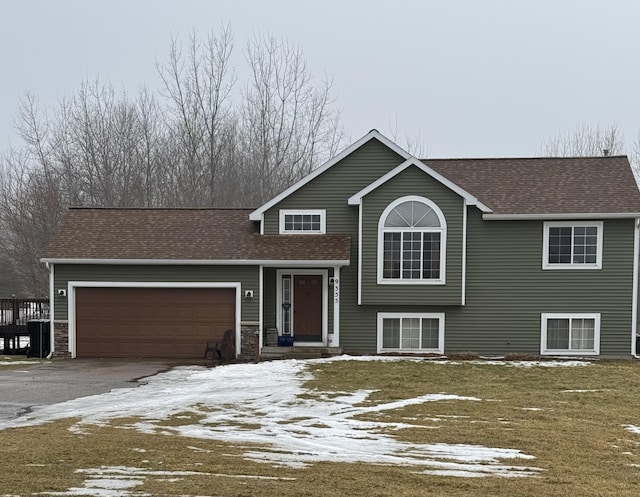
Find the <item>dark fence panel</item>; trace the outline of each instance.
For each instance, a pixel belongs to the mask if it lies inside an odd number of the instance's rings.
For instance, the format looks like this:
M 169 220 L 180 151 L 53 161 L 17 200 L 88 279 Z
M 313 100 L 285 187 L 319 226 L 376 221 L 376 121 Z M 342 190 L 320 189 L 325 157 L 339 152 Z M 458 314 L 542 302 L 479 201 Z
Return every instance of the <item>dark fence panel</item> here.
M 29 335 L 27 324 L 30 320 L 41 319 L 49 319 L 50 315 L 49 299 L 37 298 L 0 298 L 0 338 L 2 338 L 0 345 L 4 345 L 4 353 L 13 353 L 20 348 L 20 337 L 28 337 Z

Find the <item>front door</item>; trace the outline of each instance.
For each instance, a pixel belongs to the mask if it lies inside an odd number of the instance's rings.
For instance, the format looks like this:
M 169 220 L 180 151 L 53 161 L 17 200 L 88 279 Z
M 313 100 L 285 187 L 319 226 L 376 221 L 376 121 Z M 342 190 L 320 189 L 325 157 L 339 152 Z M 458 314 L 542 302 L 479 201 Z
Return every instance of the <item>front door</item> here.
M 311 275 L 293 275 L 293 282 L 294 286 L 293 299 L 293 334 L 295 342 L 322 342 L 322 319 L 323 285 L 323 275 L 319 274 Z

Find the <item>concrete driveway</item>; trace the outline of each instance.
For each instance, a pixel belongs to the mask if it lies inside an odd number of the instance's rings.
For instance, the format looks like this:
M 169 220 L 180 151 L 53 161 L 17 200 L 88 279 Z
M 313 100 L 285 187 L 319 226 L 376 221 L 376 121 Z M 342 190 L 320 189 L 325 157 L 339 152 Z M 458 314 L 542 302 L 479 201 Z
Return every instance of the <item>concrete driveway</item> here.
M 174 361 L 122 359 L 70 359 L 68 360 L 58 360 L 32 365 L 19 366 L 9 369 L 0 368 L 0 420 L 12 419 L 30 410 L 33 406 L 53 404 L 80 397 L 104 393 L 116 388 L 134 388 L 144 383 L 144 378 L 169 369 L 178 364 Z

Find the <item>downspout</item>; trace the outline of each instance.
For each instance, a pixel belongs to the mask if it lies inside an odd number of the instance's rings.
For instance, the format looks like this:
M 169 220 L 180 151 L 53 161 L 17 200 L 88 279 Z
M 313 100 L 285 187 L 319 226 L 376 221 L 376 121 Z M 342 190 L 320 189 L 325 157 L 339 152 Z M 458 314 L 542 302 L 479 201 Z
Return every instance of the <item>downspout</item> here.
M 464 306 L 466 305 L 466 277 L 467 255 L 467 204 L 466 199 L 463 199 L 463 220 L 462 243 L 462 250 L 461 293 L 461 305 Z
M 54 321 L 54 315 L 55 317 L 54 308 L 54 265 L 47 262 L 44 264 L 49 271 L 49 297 L 50 331 L 50 352 L 47 356 L 47 359 L 51 359 L 54 353 L 55 349 L 54 328 L 55 330 Z
M 636 353 L 638 336 L 637 337 L 638 313 L 638 295 L 639 273 L 640 241 L 640 218 L 636 218 L 634 228 L 634 250 L 633 273 L 632 304 L 631 354 L 635 359 L 639 358 L 638 354 Z

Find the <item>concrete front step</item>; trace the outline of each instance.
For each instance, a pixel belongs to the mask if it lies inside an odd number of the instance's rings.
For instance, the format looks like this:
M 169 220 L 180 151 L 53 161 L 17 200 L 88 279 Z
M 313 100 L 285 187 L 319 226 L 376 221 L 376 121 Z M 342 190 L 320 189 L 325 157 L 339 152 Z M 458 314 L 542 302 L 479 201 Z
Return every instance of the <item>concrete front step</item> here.
M 298 346 L 294 346 L 290 347 L 263 347 L 259 356 L 263 359 L 309 359 L 326 357 L 330 357 L 342 354 L 342 350 L 340 347 Z

